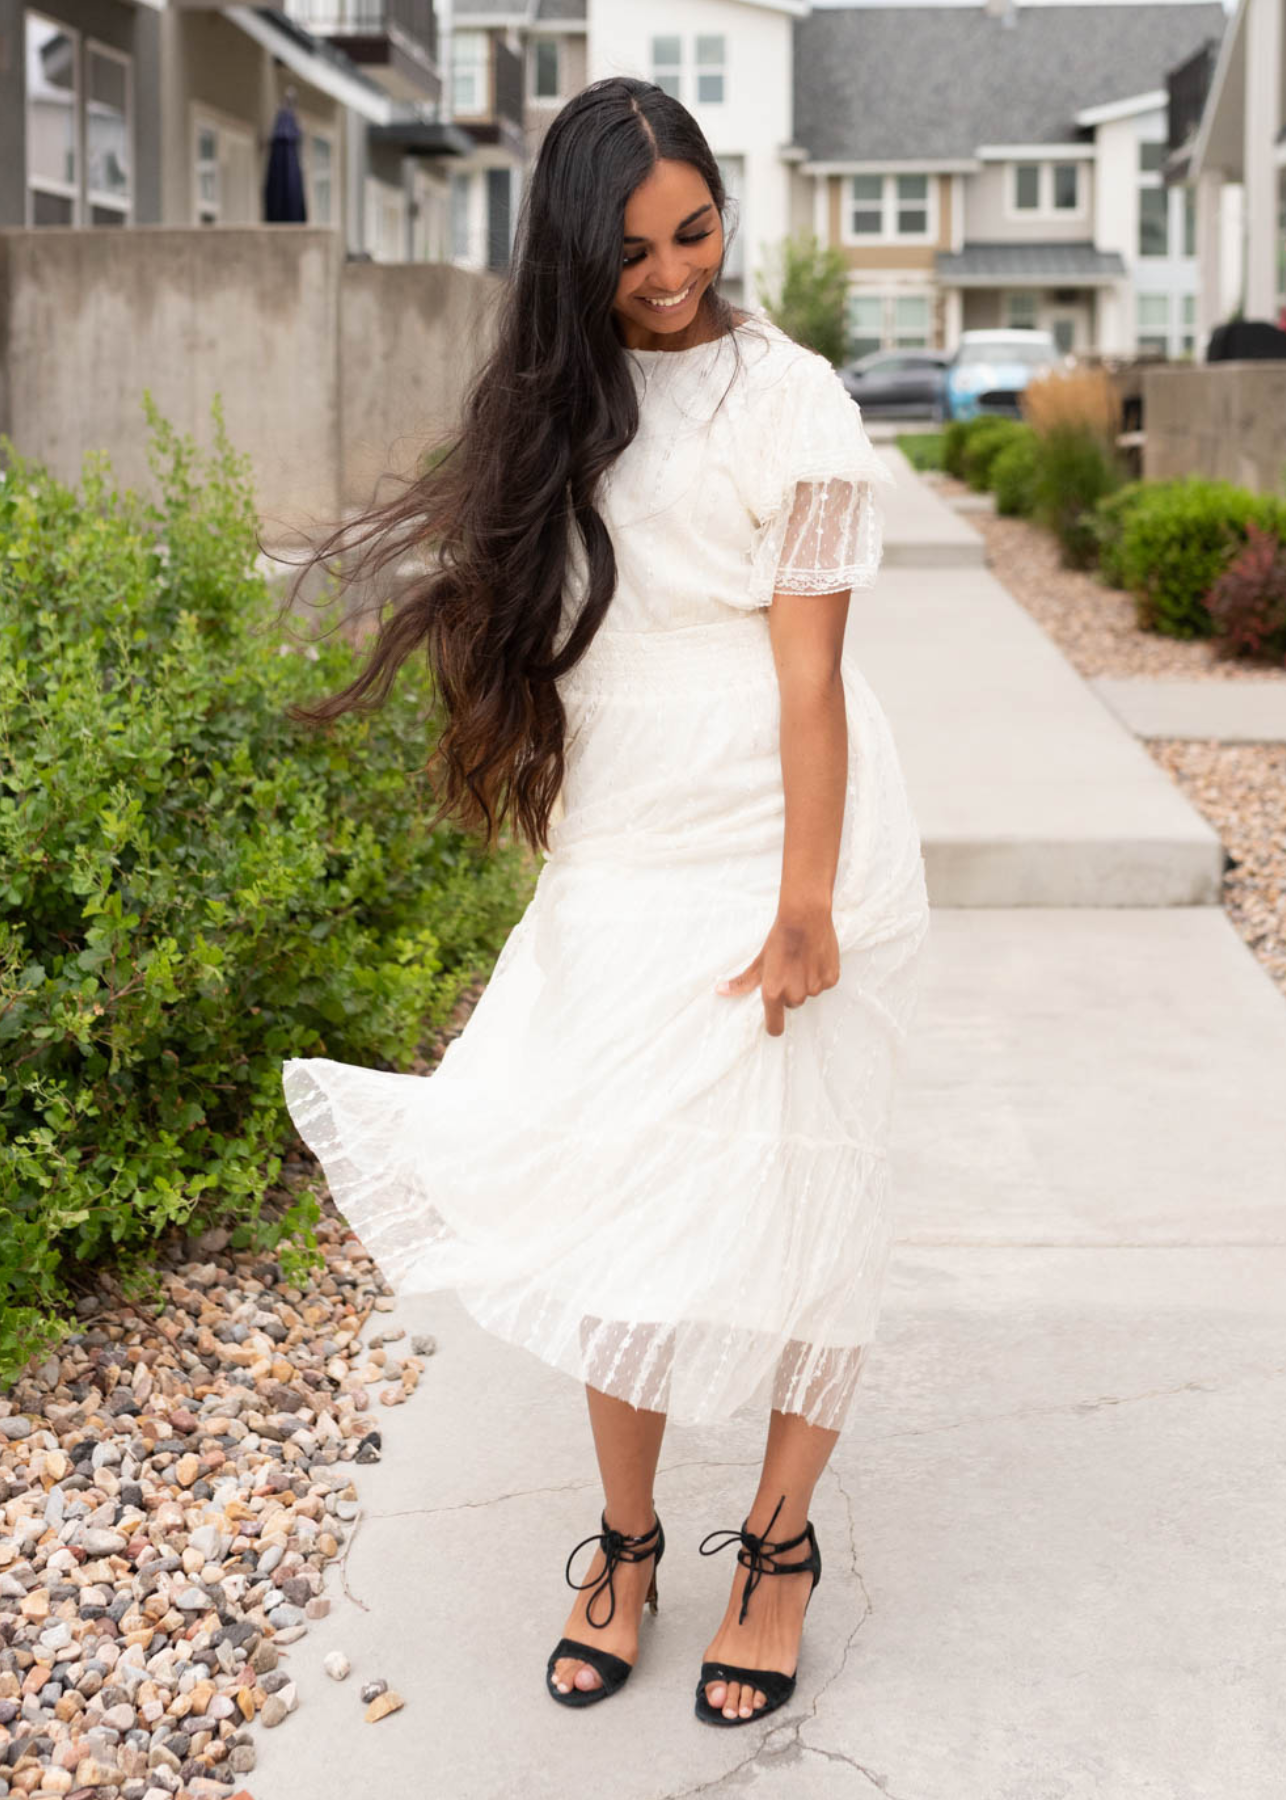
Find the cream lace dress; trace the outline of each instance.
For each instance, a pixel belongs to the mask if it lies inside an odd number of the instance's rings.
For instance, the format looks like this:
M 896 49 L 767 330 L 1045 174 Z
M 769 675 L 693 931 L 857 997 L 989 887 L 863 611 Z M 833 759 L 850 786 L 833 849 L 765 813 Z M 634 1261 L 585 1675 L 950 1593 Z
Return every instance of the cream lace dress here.
M 640 399 L 640 431 L 601 482 L 598 505 L 613 538 L 620 577 L 607 619 L 582 661 L 559 681 L 568 721 L 564 803 L 535 890 L 466 1026 L 429 1077 L 377 1071 L 319 1058 L 288 1060 L 282 1074 L 291 1117 L 321 1161 L 335 1200 L 399 1293 L 452 1289 L 480 1325 L 602 1391 L 692 1424 L 765 1403 L 838 1429 L 875 1329 L 891 1236 L 887 1143 L 899 1053 L 912 1019 L 929 916 L 920 841 L 886 717 L 857 666 L 844 658 L 850 769 L 833 908 L 842 961 L 838 985 L 786 1012 L 782 1036 L 767 1035 L 760 991 L 724 997 L 715 985 L 753 960 L 774 919 L 780 883 L 784 804 L 779 754 L 779 694 L 766 613 L 776 590 L 807 594 L 871 587 L 881 555 L 880 486 L 891 480 L 835 370 L 763 319 L 747 319 L 728 337 L 687 350 L 626 353 Z M 585 573 L 577 538 L 565 601 L 565 627 Z

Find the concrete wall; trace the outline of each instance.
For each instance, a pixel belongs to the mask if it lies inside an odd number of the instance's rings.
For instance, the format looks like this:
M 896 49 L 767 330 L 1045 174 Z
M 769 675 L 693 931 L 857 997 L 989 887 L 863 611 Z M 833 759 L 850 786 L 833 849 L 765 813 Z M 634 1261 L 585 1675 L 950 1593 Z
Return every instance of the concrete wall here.
M 1143 478 L 1166 479 L 1193 474 L 1230 481 L 1257 491 L 1286 494 L 1286 362 L 1257 360 L 1182 367 L 1147 368 L 1143 373 L 1143 411 L 1145 431 Z
M 205 447 L 213 441 L 212 396 L 220 393 L 230 442 L 251 459 L 258 505 L 270 540 L 295 534 L 368 500 L 383 470 L 410 471 L 426 442 L 448 430 L 455 405 L 487 344 L 496 278 L 444 266 L 346 263 L 335 231 L 309 227 L 252 226 L 208 231 L 155 227 L 0 231 L 0 431 L 66 481 L 79 482 L 86 450 L 104 449 L 121 484 L 152 492 L 142 394 L 146 387 L 167 420 Z

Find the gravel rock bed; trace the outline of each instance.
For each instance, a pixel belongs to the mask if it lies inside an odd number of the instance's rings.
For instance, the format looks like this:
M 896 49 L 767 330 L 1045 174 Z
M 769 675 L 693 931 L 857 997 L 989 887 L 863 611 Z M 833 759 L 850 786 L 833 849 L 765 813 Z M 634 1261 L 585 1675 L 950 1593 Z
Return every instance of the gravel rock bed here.
M 1152 739 L 1145 745 L 1215 828 L 1233 861 L 1223 877 L 1222 897 L 1233 924 L 1286 996 L 1286 744 L 1226 744 L 1212 740 Z
M 1142 630 L 1136 623 L 1133 598 L 1126 592 L 1106 585 L 1094 572 L 1063 569 L 1054 535 L 1025 519 L 972 511 L 962 515 L 984 538 L 986 561 L 993 574 L 1038 621 L 1083 676 L 1150 677 L 1161 679 L 1286 680 L 1286 667 L 1216 657 L 1211 640 L 1180 641 Z M 966 483 L 937 472 L 928 480 L 946 501 L 971 492 Z
M 271 1255 L 230 1249 L 224 1229 L 168 1239 L 154 1255 L 163 1303 L 131 1304 L 108 1274 L 78 1303 L 78 1329 L 0 1397 L 0 1796 L 86 1800 L 252 1800 L 242 1781 L 256 1763 L 254 1722 L 275 1728 L 297 1707 L 287 1648 L 330 1609 L 323 1582 L 360 1512 L 353 1466 L 379 1460 L 383 1422 L 415 1391 L 435 1343 L 384 1325 L 394 1301 L 377 1267 L 328 1200 L 316 1231 L 326 1264 L 303 1289 L 289 1285 Z M 382 1678 L 351 1694 L 354 1723 L 377 1720 L 403 1704 Z M 427 1073 L 462 1027 L 484 982 L 463 993 L 450 1024 L 433 1036 L 415 1066 Z M 318 1174 L 315 1162 L 286 1163 L 280 1199 Z

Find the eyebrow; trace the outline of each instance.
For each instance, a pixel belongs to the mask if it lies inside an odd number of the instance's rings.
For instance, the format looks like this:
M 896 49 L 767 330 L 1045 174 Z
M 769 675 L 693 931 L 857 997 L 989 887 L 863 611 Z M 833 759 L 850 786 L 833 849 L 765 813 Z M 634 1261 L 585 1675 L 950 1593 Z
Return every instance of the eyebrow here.
M 707 202 L 680 221 L 675 230 L 682 230 L 697 219 L 713 205 L 712 200 Z M 650 240 L 634 235 L 626 234 L 622 240 L 626 243 L 642 243 Z

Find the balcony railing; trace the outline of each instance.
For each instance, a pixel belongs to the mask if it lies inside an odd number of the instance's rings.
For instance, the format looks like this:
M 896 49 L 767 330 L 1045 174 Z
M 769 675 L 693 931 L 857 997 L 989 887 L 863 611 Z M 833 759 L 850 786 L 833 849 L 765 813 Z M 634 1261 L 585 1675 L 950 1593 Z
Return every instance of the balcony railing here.
M 324 35 L 357 37 L 386 35 L 390 25 L 394 25 L 429 53 L 432 60 L 437 61 L 437 21 L 433 0 L 290 0 L 289 13 L 308 29 Z

